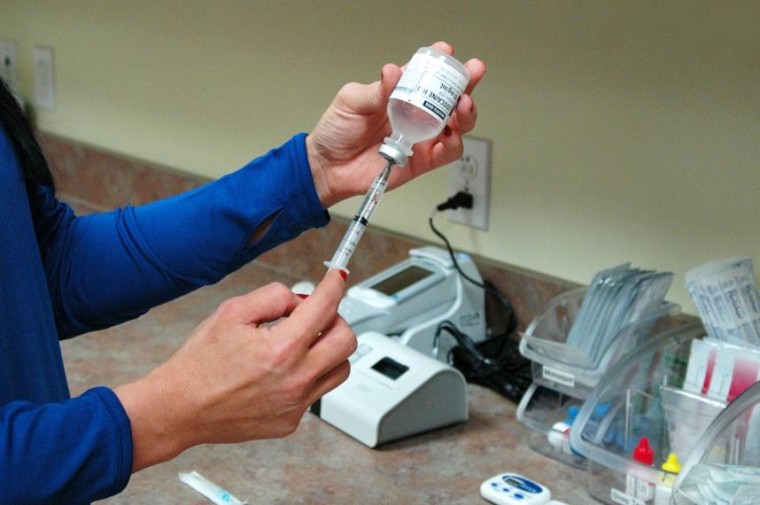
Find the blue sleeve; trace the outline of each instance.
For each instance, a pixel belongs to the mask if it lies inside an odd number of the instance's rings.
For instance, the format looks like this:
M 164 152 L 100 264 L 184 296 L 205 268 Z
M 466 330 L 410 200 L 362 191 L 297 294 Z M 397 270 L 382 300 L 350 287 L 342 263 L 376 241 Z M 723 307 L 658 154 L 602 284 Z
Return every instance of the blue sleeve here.
M 4 448 L 0 455 L 0 503 L 16 504 L 29 503 L 71 504 L 88 503 L 117 494 L 125 488 L 131 475 L 133 456 L 129 420 L 115 394 L 107 388 L 95 388 L 76 398 L 59 403 L 39 405 L 18 401 L 4 405 L 0 412 L 0 443 Z
M 113 325 L 138 316 L 155 306 L 202 286 L 214 283 L 271 248 L 295 237 L 307 229 L 326 225 L 329 219 L 317 196 L 307 158 L 304 134 L 299 134 L 280 147 L 252 161 L 237 171 L 186 193 L 138 207 L 128 207 L 109 212 L 77 217 L 54 201 L 41 205 L 49 226 L 40 233 L 61 338 Z

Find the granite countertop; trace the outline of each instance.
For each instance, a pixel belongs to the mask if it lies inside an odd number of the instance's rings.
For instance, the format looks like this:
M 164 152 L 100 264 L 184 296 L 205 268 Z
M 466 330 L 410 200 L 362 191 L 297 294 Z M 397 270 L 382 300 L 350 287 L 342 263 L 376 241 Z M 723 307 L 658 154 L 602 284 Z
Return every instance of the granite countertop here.
M 177 473 L 196 470 L 236 496 L 253 504 L 275 504 L 410 503 L 461 504 L 486 503 L 479 495 L 480 482 L 495 474 L 510 470 L 522 473 L 550 486 L 556 499 L 572 505 L 593 502 L 586 490 L 584 472 L 544 456 L 531 449 L 527 442 L 530 431 L 515 419 L 516 405 L 491 391 L 474 385 L 468 385 L 470 417 L 468 422 L 371 449 L 364 446 L 308 412 L 296 433 L 284 439 L 259 441 L 233 445 L 209 445 L 193 448 L 172 461 L 146 469 L 134 475 L 124 493 L 100 503 L 204 504 L 209 502 L 179 481 Z M 103 331 L 91 333 L 63 343 L 64 355 L 73 396 L 95 385 L 114 386 L 141 376 L 170 356 L 196 324 L 213 311 L 222 300 L 273 281 L 290 285 L 299 280 L 254 263 L 213 286 L 203 288 L 182 298 L 157 308 L 137 320 Z

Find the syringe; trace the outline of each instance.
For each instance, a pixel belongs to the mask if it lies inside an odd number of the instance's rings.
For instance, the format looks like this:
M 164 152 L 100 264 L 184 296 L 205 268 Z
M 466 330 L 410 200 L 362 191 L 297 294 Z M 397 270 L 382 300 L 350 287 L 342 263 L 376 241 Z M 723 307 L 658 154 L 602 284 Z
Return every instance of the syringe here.
M 379 176 L 374 180 L 367 193 L 357 213 L 350 224 L 348 229 L 331 260 L 324 263 L 328 268 L 337 268 L 349 272 L 346 267 L 356 248 L 360 239 L 364 232 L 386 189 L 390 173 L 394 164 L 393 160 L 389 160 L 387 165 Z

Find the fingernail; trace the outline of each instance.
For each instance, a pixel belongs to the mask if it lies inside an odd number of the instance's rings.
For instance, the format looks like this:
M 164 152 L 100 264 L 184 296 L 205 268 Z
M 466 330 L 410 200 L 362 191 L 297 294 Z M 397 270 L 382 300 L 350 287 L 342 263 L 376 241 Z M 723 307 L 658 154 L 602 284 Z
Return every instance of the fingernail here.
M 309 297 L 309 294 L 303 293 L 296 293 L 297 296 L 303 299 L 305 299 Z
M 339 269 L 339 272 L 344 281 L 347 280 L 348 275 L 348 271 L 344 269 L 340 268 L 342 269 Z
M 448 126 L 446 126 L 443 131 L 444 136 L 448 137 L 452 135 L 452 131 L 450 127 Z

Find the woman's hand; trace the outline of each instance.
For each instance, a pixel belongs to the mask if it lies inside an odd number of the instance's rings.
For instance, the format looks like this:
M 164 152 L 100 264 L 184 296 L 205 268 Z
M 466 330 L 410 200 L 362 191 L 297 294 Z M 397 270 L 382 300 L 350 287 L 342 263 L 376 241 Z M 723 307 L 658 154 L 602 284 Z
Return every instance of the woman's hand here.
M 378 154 L 378 149 L 384 138 L 392 133 L 386 110 L 390 95 L 401 77 L 402 68 L 393 64 L 387 64 L 382 68 L 380 81 L 370 84 L 348 83 L 340 90 L 306 141 L 310 164 L 316 187 L 323 207 L 327 208 L 346 198 L 364 193 L 386 164 L 385 160 Z M 471 59 L 464 64 L 472 77 L 447 125 L 439 136 L 428 141 L 416 143 L 406 168 L 394 168 L 389 179 L 389 189 L 396 187 L 421 174 L 460 158 L 463 150 L 462 136 L 474 128 L 477 117 L 477 110 L 470 94 L 485 74 L 486 66 L 481 60 Z M 453 48 L 445 42 L 437 42 L 434 47 L 449 54 L 453 54 Z
M 228 300 L 196 328 L 183 345 L 169 360 L 140 380 L 114 389 L 131 420 L 134 454 L 133 471 L 173 458 L 186 449 L 202 443 L 227 443 L 286 436 L 295 430 L 306 409 L 319 398 L 347 379 L 350 369 L 347 359 L 355 350 L 357 342 L 353 331 L 337 313 L 338 305 L 345 291 L 345 281 L 337 270 L 331 270 L 305 301 L 281 284 L 270 284 L 248 294 Z

